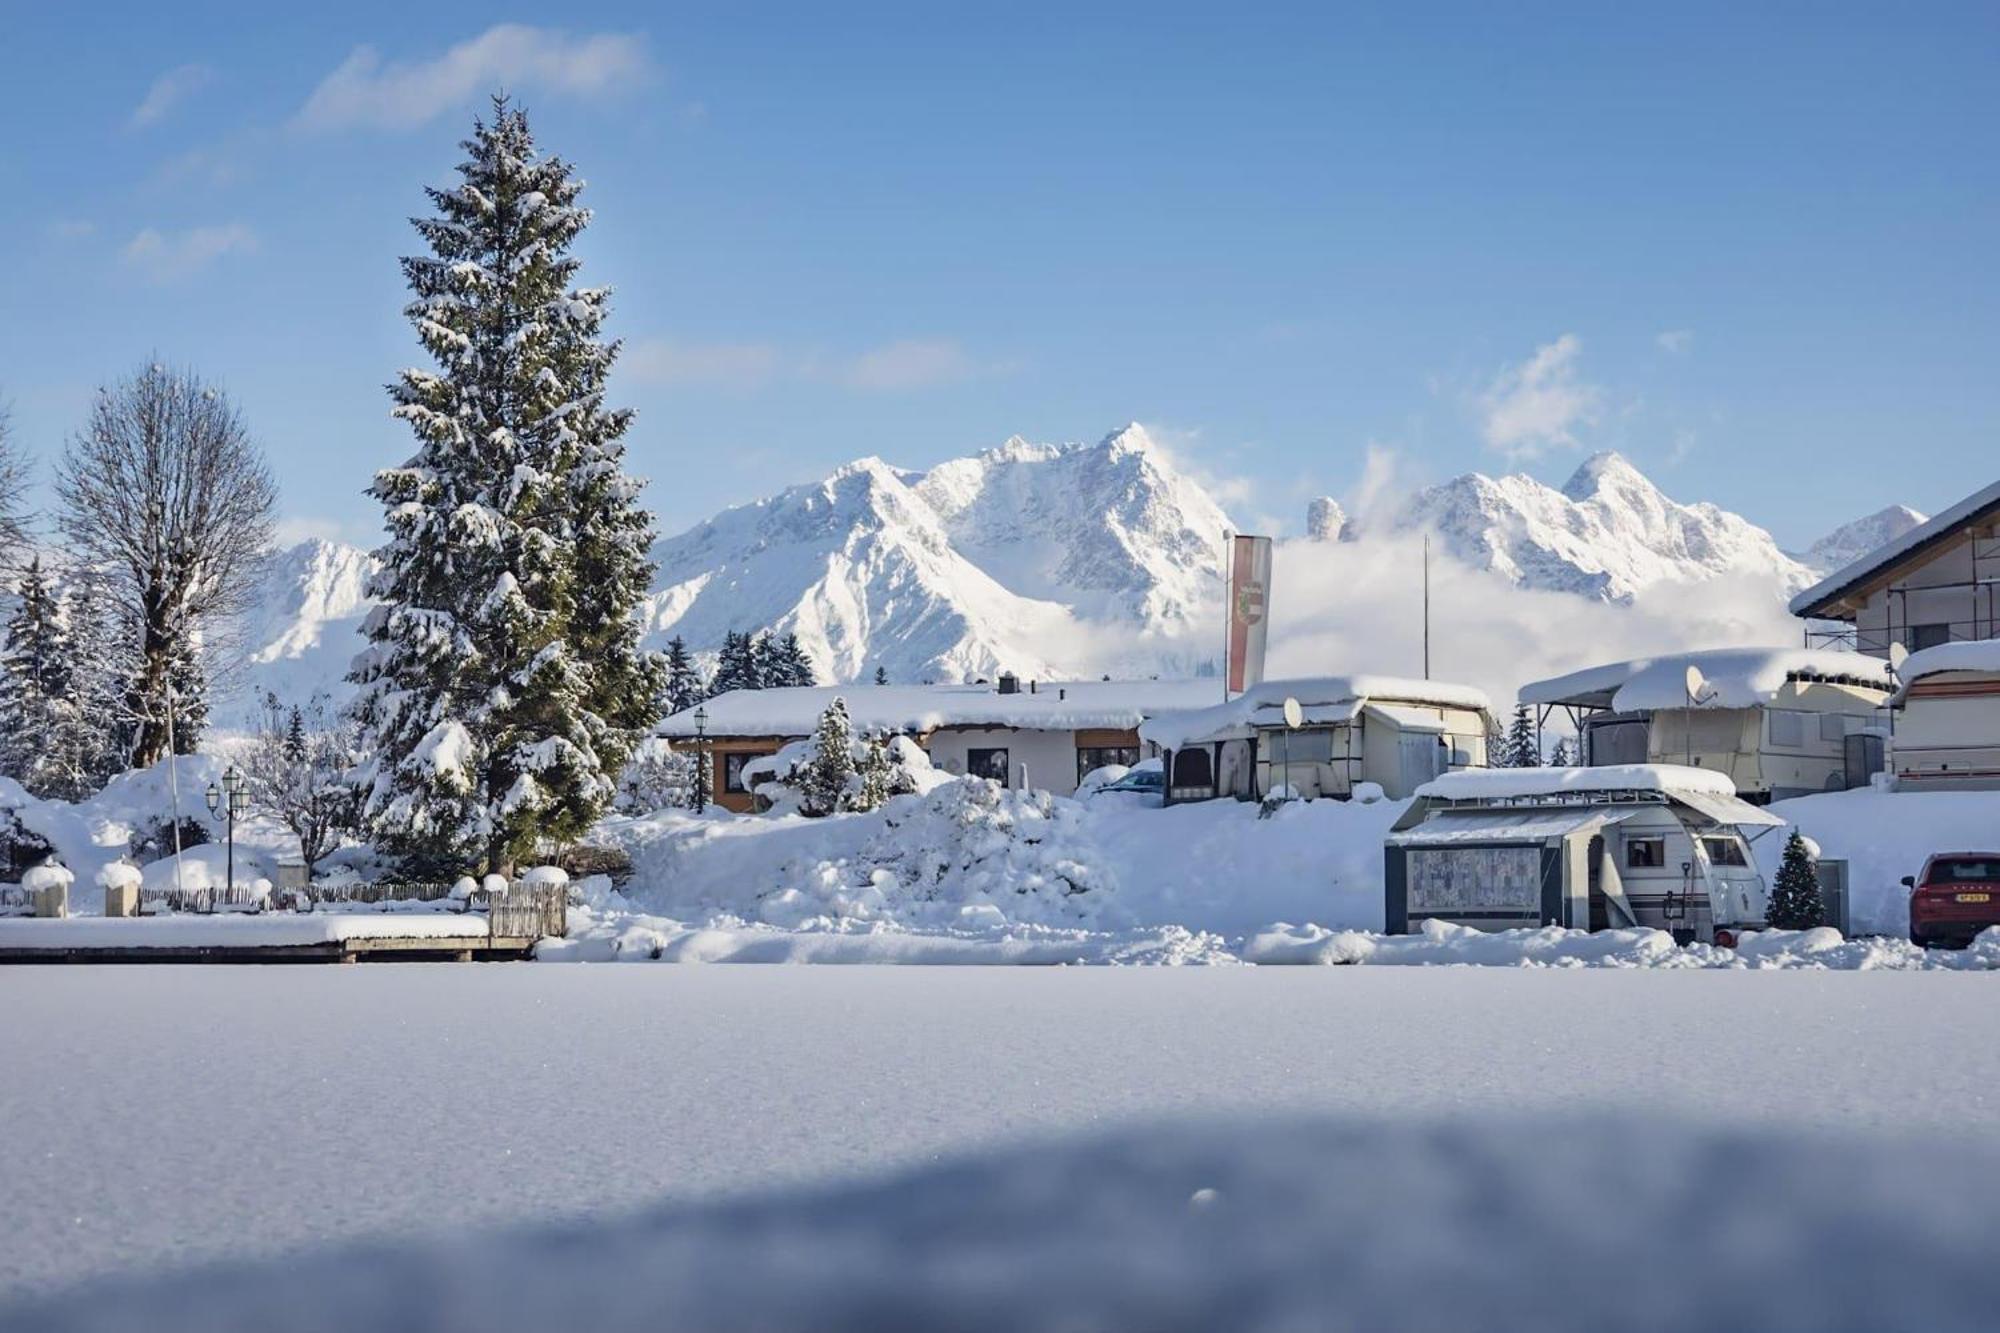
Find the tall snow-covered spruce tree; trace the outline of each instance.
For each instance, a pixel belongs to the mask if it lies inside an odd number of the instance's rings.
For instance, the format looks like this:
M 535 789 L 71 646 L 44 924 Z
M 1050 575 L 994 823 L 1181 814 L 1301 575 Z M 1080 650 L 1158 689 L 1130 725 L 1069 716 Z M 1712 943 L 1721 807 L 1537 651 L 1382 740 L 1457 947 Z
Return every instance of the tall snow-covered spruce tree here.
M 428 190 L 437 214 L 414 222 L 431 252 L 402 261 L 414 298 L 405 310 L 438 370 L 406 369 L 389 391 L 419 443 L 407 464 L 379 472 L 370 491 L 384 506 L 389 537 L 371 591 L 380 603 L 364 626 L 369 645 L 355 661 L 356 712 L 375 753 L 364 774 L 366 823 L 376 843 L 416 872 L 507 871 L 526 858 L 579 838 L 613 801 L 619 773 L 662 709 L 665 664 L 641 648 L 637 609 L 650 584 L 652 519 L 636 502 L 641 483 L 625 472 L 622 440 L 632 413 L 605 405 L 606 380 L 620 346 L 601 337 L 610 290 L 573 285 L 580 263 L 569 251 L 592 215 L 577 202 L 583 185 L 561 159 L 538 152 L 524 112 L 496 97 L 489 120 L 476 121 L 456 187 Z

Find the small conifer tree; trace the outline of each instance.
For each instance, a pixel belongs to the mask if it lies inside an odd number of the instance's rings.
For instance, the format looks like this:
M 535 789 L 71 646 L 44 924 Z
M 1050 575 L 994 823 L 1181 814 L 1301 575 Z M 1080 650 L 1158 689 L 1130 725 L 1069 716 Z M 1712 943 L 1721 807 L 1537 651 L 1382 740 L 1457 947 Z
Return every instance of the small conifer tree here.
M 1825 911 L 1812 851 L 1799 831 L 1795 828 L 1787 840 L 1767 911 L 1767 923 L 1774 929 L 1801 930 L 1814 928 L 1824 923 Z

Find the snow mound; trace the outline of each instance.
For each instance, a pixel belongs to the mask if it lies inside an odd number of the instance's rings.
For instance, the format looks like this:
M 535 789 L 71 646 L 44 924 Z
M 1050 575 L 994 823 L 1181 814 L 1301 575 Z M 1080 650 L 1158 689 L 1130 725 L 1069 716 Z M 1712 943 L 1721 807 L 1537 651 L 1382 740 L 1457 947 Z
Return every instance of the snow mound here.
M 1714 1326 L 1778 1330 L 1981 1329 L 1991 1327 L 1991 1237 L 2000 1227 L 2000 1195 L 1971 1183 L 2000 1177 L 2000 1152 L 1973 1137 L 1953 1141 L 1950 1179 L 1939 1176 L 1937 1144 L 1899 1136 L 1861 1144 L 1769 1129 L 1747 1130 L 1609 1114 L 1527 1119 L 1517 1113 L 1475 1123 L 1329 1118 L 1156 1125 L 1022 1144 L 868 1180 L 658 1209 L 630 1217 L 452 1239 L 348 1248 L 115 1283 L 0 1311 L 0 1322 L 21 1330 L 302 1333 L 367 1328 L 654 1330 L 660 1328 L 1295 1329 L 1337 1326 L 1391 1332 L 1477 1327 L 1577 1330 Z
M 926 796 L 899 796 L 868 816 L 874 830 L 856 854 L 795 864 L 782 886 L 761 901 L 759 914 L 766 923 L 793 928 L 838 919 L 936 926 L 993 927 L 1015 924 L 1107 927 L 1122 923 L 1111 903 L 1116 891 L 1116 874 L 1090 839 L 1082 804 L 1040 791 L 1011 790 L 981 778 L 944 783 Z
M 1991 970 L 2000 967 L 2000 926 L 1985 931 L 1967 951 L 1926 950 L 1903 940 L 1876 938 L 1846 940 L 1833 928 L 1746 933 L 1734 950 L 1701 944 L 1679 946 L 1667 932 L 1647 928 L 1589 932 L 1556 926 L 1494 932 L 1428 919 L 1417 934 L 1393 935 L 1281 923 L 1244 940 L 1240 957 L 1254 964 L 1551 967 L 1870 971 L 1875 970 Z

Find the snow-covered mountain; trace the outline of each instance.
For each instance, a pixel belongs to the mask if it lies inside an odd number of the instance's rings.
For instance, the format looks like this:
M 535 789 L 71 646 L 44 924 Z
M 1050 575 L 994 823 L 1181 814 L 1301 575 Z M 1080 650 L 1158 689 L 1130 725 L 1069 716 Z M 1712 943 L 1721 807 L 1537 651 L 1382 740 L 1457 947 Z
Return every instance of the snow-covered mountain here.
M 1201 486 L 1179 473 L 1139 426 L 1131 424 L 1095 445 L 1038 445 L 1015 438 L 994 449 L 918 473 L 868 458 L 846 465 L 824 480 L 728 511 L 656 546 L 660 583 L 647 617 L 655 642 L 677 632 L 694 648 L 710 651 L 730 628 L 796 632 L 825 676 L 859 679 L 881 665 L 898 681 L 971 678 L 1005 669 L 1036 675 L 1072 675 L 1115 659 L 1160 670 L 1157 649 L 1201 620 L 1218 595 L 1221 535 L 1229 520 Z
M 303 701 L 318 693 L 344 698 L 343 678 L 361 643 L 358 627 L 370 604 L 365 588 L 374 563 L 368 551 L 341 543 L 312 538 L 277 554 L 266 571 L 264 592 L 245 627 L 249 651 L 244 696 L 253 702 L 268 690 L 289 701 Z
M 1895 504 L 1834 529 L 1794 557 L 1820 574 L 1831 573 L 1898 538 L 1927 521 L 1927 516 L 1905 505 Z
M 1605 451 L 1586 460 L 1560 490 L 1523 474 L 1493 478 L 1475 472 L 1417 493 L 1401 511 L 1397 526 L 1434 532 L 1453 556 L 1476 567 L 1491 570 L 1522 586 L 1624 602 L 1660 582 L 1694 582 L 1729 574 L 1773 576 L 1788 589 L 1810 583 L 1812 570 L 1780 550 L 1768 531 L 1710 503 L 1682 504 L 1671 499 L 1623 456 Z
M 988 677 L 1003 669 L 1046 678 L 1112 673 L 1183 675 L 1210 668 L 1216 651 L 1222 508 L 1135 425 L 1091 445 L 1043 445 L 1018 440 L 919 472 L 867 458 L 841 467 L 823 480 L 728 510 L 656 545 L 659 581 L 643 612 L 653 647 L 680 633 L 697 654 L 711 655 L 729 630 L 796 632 L 827 680 L 864 680 L 880 665 L 898 682 Z M 1413 495 L 1383 529 L 1349 524 L 1335 501 L 1316 501 L 1301 552 L 1323 567 L 1334 552 L 1307 543 L 1336 539 L 1366 567 L 1371 531 L 1426 529 L 1438 535 L 1444 553 L 1517 584 L 1617 604 L 1643 598 L 1647 589 L 1739 575 L 1779 596 L 1921 520 L 1899 506 L 1842 527 L 1801 555 L 1786 555 L 1760 526 L 1711 504 L 1675 502 L 1618 454 L 1588 459 L 1560 490 L 1529 477 L 1468 475 Z M 248 688 L 300 699 L 322 689 L 338 697 L 367 604 L 368 553 L 336 542 L 307 541 L 274 561 L 268 590 L 250 624 Z M 1283 560 L 1275 600 L 1281 633 L 1306 633 L 1305 623 L 1355 614 L 1337 593 L 1287 592 Z M 1407 558 L 1382 545 L 1378 559 L 1399 566 Z

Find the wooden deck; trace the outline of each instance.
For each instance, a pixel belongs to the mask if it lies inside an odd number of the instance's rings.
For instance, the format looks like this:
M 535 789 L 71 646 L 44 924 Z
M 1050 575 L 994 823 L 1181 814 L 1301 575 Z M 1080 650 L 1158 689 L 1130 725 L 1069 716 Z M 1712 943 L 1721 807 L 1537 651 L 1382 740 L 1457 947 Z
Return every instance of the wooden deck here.
M 516 961 L 531 959 L 536 940 L 529 938 L 490 938 L 476 941 L 430 938 L 365 937 L 304 944 L 255 944 L 134 946 L 112 945 L 11 948 L 0 945 L 0 965 L 53 964 L 313 964 L 369 962 Z

